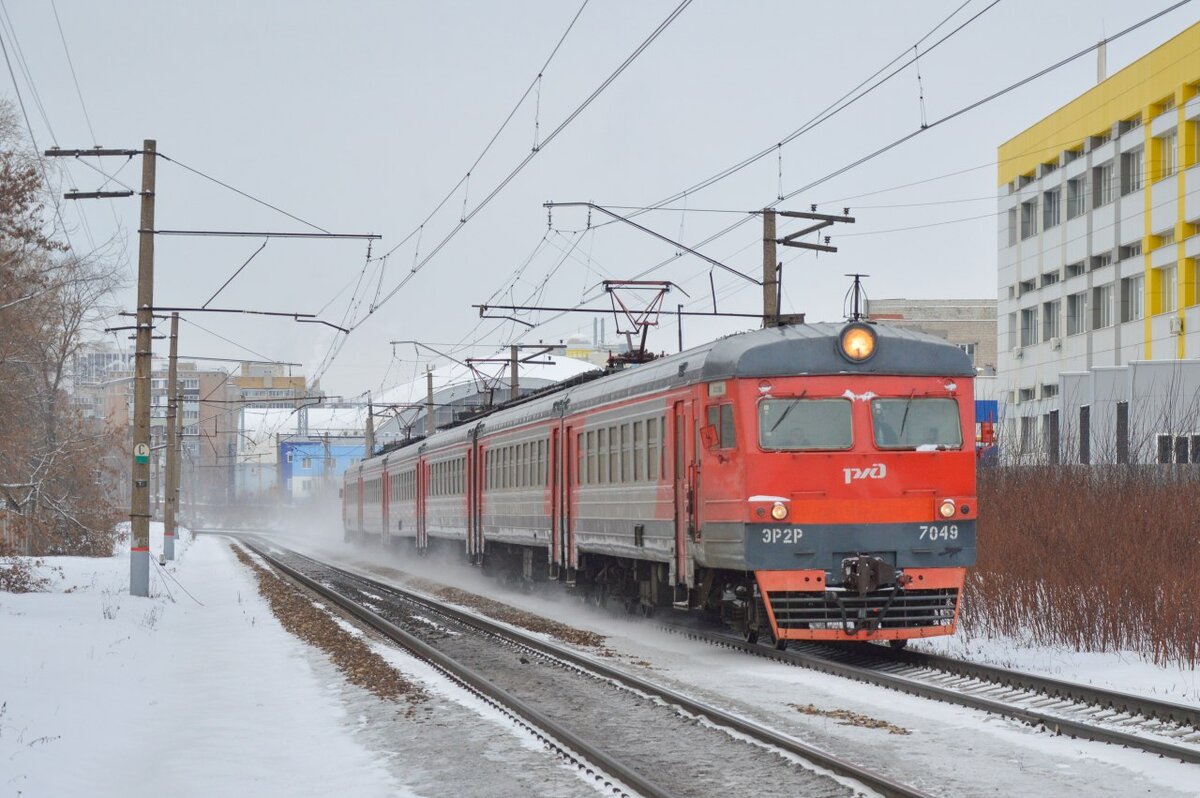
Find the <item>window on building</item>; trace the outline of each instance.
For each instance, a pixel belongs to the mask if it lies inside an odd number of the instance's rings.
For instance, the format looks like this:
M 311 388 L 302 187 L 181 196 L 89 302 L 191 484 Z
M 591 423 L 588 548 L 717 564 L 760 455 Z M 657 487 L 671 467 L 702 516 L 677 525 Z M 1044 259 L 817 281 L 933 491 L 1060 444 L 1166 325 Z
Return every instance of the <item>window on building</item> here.
M 1020 288 L 1019 294 L 1023 295 L 1029 292 L 1036 290 L 1036 280 L 1034 279 L 1021 281 L 1019 288 Z
M 1159 312 L 1169 312 L 1177 310 L 1177 267 L 1173 264 L 1167 267 L 1158 270 L 1160 305 Z
M 1140 127 L 1142 123 L 1141 115 L 1139 114 L 1125 120 L 1121 120 L 1118 124 L 1118 133 L 1123 134 L 1129 131 Z
M 1120 259 L 1125 260 L 1131 258 L 1142 256 L 1142 245 L 1141 240 L 1137 242 L 1120 246 L 1118 252 Z
M 1043 193 L 1043 229 L 1049 229 L 1056 226 L 1060 223 L 1060 212 L 1061 188 L 1054 188 Z
M 1114 170 L 1112 160 L 1093 168 L 1092 172 L 1093 194 L 1093 207 L 1099 207 L 1109 203 L 1114 199 Z
M 1044 303 L 1042 308 L 1043 318 L 1043 331 L 1042 340 L 1047 341 L 1061 336 L 1060 322 L 1061 310 L 1061 300 L 1054 300 L 1049 302 Z
M 1083 215 L 1087 209 L 1087 180 L 1085 175 L 1067 181 L 1067 218 L 1071 219 Z
M 1038 200 L 1035 198 L 1021 204 L 1020 208 L 1021 216 L 1021 238 L 1026 239 L 1036 235 L 1038 231 L 1037 226 L 1037 222 Z
M 1112 264 L 1112 253 L 1109 251 L 1091 257 L 1090 262 L 1092 270 L 1096 270 Z
M 959 343 L 958 347 L 964 351 L 970 358 L 972 364 L 974 366 L 977 347 L 977 343 Z
M 1017 209 L 1014 207 L 1007 210 L 1007 218 L 1008 224 L 1007 237 L 1008 245 L 1013 247 L 1017 242 Z
M 1010 350 L 1015 348 L 1018 344 L 1018 322 L 1017 313 L 1013 312 L 1008 314 L 1007 337 L 1007 348 Z
M 1169 229 L 1160 234 L 1155 237 L 1157 240 L 1157 246 L 1161 247 L 1170 245 L 1175 243 L 1175 234 L 1173 229 Z
M 1126 195 L 1142 189 L 1143 185 L 1143 170 L 1144 148 L 1140 147 L 1121 154 L 1121 195 Z
M 1092 323 L 1093 329 L 1099 329 L 1111 326 L 1113 322 L 1113 287 L 1111 283 L 1093 288 L 1092 305 L 1093 318 Z
M 1144 275 L 1139 274 L 1121 280 L 1121 321 L 1126 322 L 1139 320 L 1143 318 L 1144 310 Z
M 1178 169 L 1178 158 L 1177 151 L 1178 139 L 1177 134 L 1174 130 L 1159 139 L 1158 144 L 1160 152 L 1161 170 L 1158 178 L 1164 179 L 1175 175 Z
M 1029 346 L 1037 343 L 1038 325 L 1038 307 L 1022 309 L 1021 314 L 1021 346 Z
M 1085 265 L 1083 261 L 1066 265 L 1065 269 L 1066 275 L 1069 278 L 1078 276 L 1085 273 Z
M 1036 396 L 1036 389 L 1031 387 L 1029 388 L 1020 388 L 1018 392 L 1018 397 L 1020 402 L 1024 402 L 1033 401 Z
M 1082 146 L 1078 148 L 1064 151 L 1063 156 L 1063 160 L 1064 164 L 1070 163 L 1083 156 L 1083 151 Z
M 306 469 L 311 469 L 312 465 L 312 461 L 311 457 L 306 457 L 301 458 L 301 468 Z
M 1045 287 L 1059 282 L 1059 272 L 1056 270 L 1041 274 L 1041 286 Z
M 1075 335 L 1087 331 L 1087 296 L 1084 291 L 1067 296 L 1067 335 Z
M 1045 399 L 1048 398 L 1052 398 L 1058 395 L 1059 387 L 1056 383 L 1054 384 L 1042 384 L 1041 389 L 1041 398 Z

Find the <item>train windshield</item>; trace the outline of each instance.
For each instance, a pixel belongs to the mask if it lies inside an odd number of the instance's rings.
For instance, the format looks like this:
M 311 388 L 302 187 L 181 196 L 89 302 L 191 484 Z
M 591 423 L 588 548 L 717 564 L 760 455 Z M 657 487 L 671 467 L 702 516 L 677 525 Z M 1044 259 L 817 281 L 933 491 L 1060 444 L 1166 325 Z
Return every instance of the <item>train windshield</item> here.
M 960 449 L 962 445 L 962 433 L 957 402 L 950 398 L 903 398 L 875 399 L 871 402 L 874 439 L 877 447 L 883 449 L 932 450 L 947 449 Z
M 758 405 L 759 437 L 760 447 L 765 450 L 842 450 L 851 448 L 853 441 L 851 418 L 851 402 L 844 399 L 764 399 Z

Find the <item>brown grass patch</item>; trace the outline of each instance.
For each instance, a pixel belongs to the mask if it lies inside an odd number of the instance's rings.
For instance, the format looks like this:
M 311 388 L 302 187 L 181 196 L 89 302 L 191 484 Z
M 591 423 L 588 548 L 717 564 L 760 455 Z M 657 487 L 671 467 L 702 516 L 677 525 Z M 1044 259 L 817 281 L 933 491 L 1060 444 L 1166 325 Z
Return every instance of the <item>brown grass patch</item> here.
M 803 705 L 789 704 L 789 706 L 807 715 L 826 717 L 837 720 L 840 725 L 846 725 L 867 728 L 887 730 L 889 734 L 898 735 L 910 735 L 910 731 L 904 728 L 883 720 L 847 710 L 823 710 L 811 704 Z
M 1063 466 L 982 469 L 979 475 L 980 516 L 977 566 L 969 572 L 960 621 L 964 631 L 977 636 L 1005 635 L 1092 652 L 1132 650 L 1159 664 L 1179 663 L 1194 668 L 1200 659 L 1200 483 L 1185 470 L 1197 466 L 1101 467 L 1074 468 Z
M 239 560 L 254 572 L 260 591 L 285 629 L 300 639 L 322 650 L 349 681 L 387 700 L 396 700 L 403 696 L 413 703 L 426 698 L 420 688 L 407 680 L 385 660 L 371 649 L 363 639 L 352 634 L 337 623 L 328 613 L 314 605 L 310 597 L 251 558 L 241 546 L 234 546 L 234 551 Z

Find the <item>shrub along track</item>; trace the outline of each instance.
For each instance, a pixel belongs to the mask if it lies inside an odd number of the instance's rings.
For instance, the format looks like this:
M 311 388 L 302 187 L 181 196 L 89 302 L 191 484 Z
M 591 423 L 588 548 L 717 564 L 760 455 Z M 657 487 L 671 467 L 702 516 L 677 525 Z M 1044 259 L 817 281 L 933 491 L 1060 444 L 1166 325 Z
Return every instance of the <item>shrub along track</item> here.
M 603 771 L 613 791 L 655 796 L 675 794 L 728 794 L 832 796 L 854 795 L 864 786 L 886 796 L 925 796 L 922 792 L 796 740 L 607 665 L 591 657 L 421 595 L 381 583 L 268 544 L 242 540 L 263 559 L 328 602 L 350 613 L 523 722 L 549 749 L 585 767 Z

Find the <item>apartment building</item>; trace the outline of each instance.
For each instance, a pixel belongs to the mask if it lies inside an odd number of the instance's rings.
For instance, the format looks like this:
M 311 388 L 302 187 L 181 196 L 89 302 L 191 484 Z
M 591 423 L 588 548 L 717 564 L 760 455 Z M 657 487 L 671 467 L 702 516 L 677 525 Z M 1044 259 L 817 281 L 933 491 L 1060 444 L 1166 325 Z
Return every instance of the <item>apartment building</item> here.
M 1128 367 L 1140 361 L 1175 361 L 1181 373 L 1200 368 L 1200 321 L 1197 273 L 1200 243 L 1200 24 L 1195 24 L 1003 144 L 998 149 L 999 221 L 997 387 L 1005 419 L 1003 433 L 1011 450 L 1062 457 L 1062 434 L 1069 427 L 1076 442 L 1071 457 L 1079 456 L 1078 436 L 1094 434 L 1079 422 L 1092 402 L 1114 398 L 1127 404 L 1123 412 L 1157 413 L 1153 403 L 1137 402 L 1137 385 L 1123 383 L 1116 388 L 1125 398 L 1097 395 L 1097 389 L 1113 381 L 1094 375 Z M 1152 419 L 1126 419 L 1125 429 L 1154 427 Z M 1084 450 L 1117 450 L 1106 441 L 1089 441 Z M 1069 401 L 1062 395 L 1066 384 L 1073 388 Z

